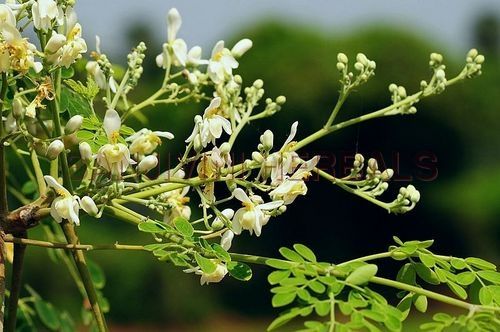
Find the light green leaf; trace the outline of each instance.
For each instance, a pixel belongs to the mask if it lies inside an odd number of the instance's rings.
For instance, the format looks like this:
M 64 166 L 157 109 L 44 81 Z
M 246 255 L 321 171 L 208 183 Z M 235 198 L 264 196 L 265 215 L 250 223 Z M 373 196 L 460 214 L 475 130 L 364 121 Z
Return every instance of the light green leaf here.
M 290 269 L 293 265 L 292 263 L 281 260 L 275 259 L 270 259 L 266 260 L 266 265 L 277 269 L 286 270 Z
M 190 238 L 192 237 L 194 233 L 194 229 L 190 222 L 185 219 L 181 217 L 176 217 L 173 222 L 175 227 L 179 232 L 181 234 L 186 238 Z
M 478 271 L 477 274 L 483 279 L 493 283 L 494 284 L 500 284 L 500 273 L 495 271 Z
M 469 271 L 465 271 L 467 272 L 463 272 L 456 275 L 456 280 L 458 284 L 466 286 L 471 284 L 475 281 L 476 277 L 474 273 Z
M 212 273 L 216 270 L 217 266 L 216 264 L 209 259 L 204 257 L 197 253 L 195 253 L 195 259 L 197 263 L 203 272 L 207 274 L 211 274 Z
M 479 300 L 482 305 L 491 305 L 493 301 L 493 295 L 488 286 L 484 287 L 482 287 L 479 292 Z
M 69 89 L 64 87 L 61 89 L 60 102 L 60 111 L 63 112 L 67 110 L 70 116 L 81 115 L 85 117 L 90 117 L 93 113 L 93 111 L 90 104 L 88 100 L 87 100 L 79 94 L 73 92 Z
M 437 285 L 441 282 L 440 281 L 437 276 L 436 273 L 423 264 L 421 263 L 415 263 L 417 264 L 413 264 L 413 266 L 418 276 L 425 281 L 430 284 Z
M 165 232 L 165 229 L 159 226 L 159 224 L 155 222 L 150 221 L 146 221 L 138 224 L 138 229 L 143 232 L 150 233 L 161 233 Z
M 274 320 L 269 326 L 266 331 L 270 331 L 274 330 L 279 327 L 284 325 L 294 318 L 299 315 L 299 311 L 297 309 L 296 311 L 292 311 L 281 315 Z
M 272 299 L 272 306 L 275 307 L 280 307 L 285 306 L 293 302 L 296 296 L 296 292 L 292 292 L 290 293 L 279 293 L 274 295 Z
M 346 278 L 346 282 L 350 284 L 356 285 L 360 285 L 368 282 L 371 278 L 375 276 L 378 270 L 378 269 L 377 265 L 373 264 L 368 264 L 360 267 L 356 269 Z
M 424 313 L 427 311 L 428 303 L 427 297 L 423 295 L 415 295 L 413 298 L 415 308 L 419 311 L 423 313 Z
M 294 244 L 293 247 L 297 253 L 298 253 L 307 260 L 311 262 L 315 262 L 317 261 L 316 256 L 312 250 L 306 246 L 302 244 Z
M 231 261 L 231 257 L 229 253 L 220 245 L 216 243 L 214 243 L 213 245 L 212 243 L 212 248 L 219 259 L 225 262 L 229 262 Z
M 467 265 L 466 264 L 464 259 L 458 258 L 453 257 L 450 262 L 453 267 L 458 270 L 460 270 L 465 269 Z
M 496 270 L 496 265 L 485 260 L 479 258 L 471 257 L 470 257 L 465 259 L 466 263 L 467 263 L 474 266 L 474 267 L 485 270 Z
M 452 291 L 452 292 L 460 298 L 462 299 L 466 299 L 467 297 L 467 293 L 464 288 L 453 282 L 449 281 L 447 284 L 448 286 Z
M 286 270 L 281 270 L 277 271 L 274 271 L 268 275 L 268 282 L 272 285 L 278 284 L 279 283 L 290 276 L 290 271 Z
M 330 312 L 331 306 L 329 302 L 330 301 L 320 301 L 322 302 L 318 302 L 314 305 L 314 309 L 319 316 L 325 316 L 329 314 Z
M 279 249 L 279 251 L 283 257 L 291 261 L 295 262 L 300 263 L 304 262 L 304 259 L 299 254 L 289 248 L 283 247 Z

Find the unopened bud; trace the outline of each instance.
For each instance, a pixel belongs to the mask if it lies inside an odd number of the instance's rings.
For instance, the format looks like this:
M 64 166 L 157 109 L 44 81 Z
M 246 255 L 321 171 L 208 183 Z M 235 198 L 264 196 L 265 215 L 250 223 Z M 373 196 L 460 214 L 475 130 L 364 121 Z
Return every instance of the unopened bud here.
M 147 173 L 158 165 L 158 161 L 157 157 L 153 155 L 149 155 L 149 156 L 144 157 L 140 162 L 137 168 L 137 171 L 140 173 Z
M 261 143 L 263 144 L 263 148 L 266 150 L 270 150 L 273 148 L 274 136 L 273 132 L 269 130 L 266 130 L 261 137 Z
M 79 130 L 83 122 L 83 117 L 80 115 L 76 115 L 72 117 L 71 117 L 66 124 L 65 129 L 65 134 L 71 134 Z
M 64 143 L 60 140 L 54 140 L 54 141 L 50 143 L 47 149 L 47 153 L 46 156 L 51 160 L 55 160 L 64 149 Z
M 91 216 L 96 216 L 98 213 L 99 212 L 97 207 L 95 203 L 92 198 L 88 196 L 85 196 L 81 199 L 80 204 L 81 208 L 88 214 Z
M 13 111 L 13 116 L 17 119 L 19 119 L 23 117 L 25 112 L 24 107 L 23 109 L 22 103 L 19 98 L 15 98 L 13 101 L 12 107 Z
M 79 150 L 81 158 L 84 163 L 87 163 L 91 161 L 92 159 L 92 151 L 90 145 L 86 142 L 81 142 L 79 145 Z

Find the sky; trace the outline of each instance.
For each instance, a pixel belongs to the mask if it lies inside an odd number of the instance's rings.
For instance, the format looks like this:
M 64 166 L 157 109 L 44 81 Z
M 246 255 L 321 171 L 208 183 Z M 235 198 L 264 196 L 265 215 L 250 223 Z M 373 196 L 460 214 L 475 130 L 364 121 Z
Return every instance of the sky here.
M 459 51 L 464 51 L 472 46 L 470 33 L 475 17 L 481 13 L 492 12 L 500 16 L 500 0 L 275 0 L 225 0 L 196 1 L 146 0 L 79 0 L 77 4 L 77 12 L 84 29 L 84 35 L 88 42 L 90 49 L 94 49 L 94 35 L 99 34 L 103 51 L 111 54 L 123 49 L 129 49 L 135 45 L 123 45 L 125 32 L 124 27 L 131 22 L 147 22 L 160 38 L 166 38 L 166 28 L 165 17 L 168 10 L 173 7 L 177 8 L 183 17 L 183 25 L 179 34 L 190 45 L 209 45 L 220 39 L 232 37 L 242 31 L 251 24 L 269 17 L 278 18 L 289 23 L 294 21 L 298 24 L 317 27 L 323 31 L 346 32 L 373 23 L 398 24 L 419 31 L 422 35 L 431 36 L 438 42 L 444 43 L 446 47 Z

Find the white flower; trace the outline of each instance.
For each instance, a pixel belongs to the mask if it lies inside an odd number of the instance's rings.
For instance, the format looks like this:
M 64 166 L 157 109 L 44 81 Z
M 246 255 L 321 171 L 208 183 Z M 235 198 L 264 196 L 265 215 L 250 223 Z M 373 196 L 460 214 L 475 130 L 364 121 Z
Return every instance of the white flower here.
M 242 202 L 243 207 L 236 211 L 233 219 L 232 230 L 237 235 L 241 234 L 241 230 L 248 230 L 252 235 L 255 231 L 256 236 L 260 236 L 262 228 L 269 220 L 269 216 L 263 212 L 276 209 L 283 205 L 283 201 L 274 201 L 266 203 L 259 203 L 263 200 L 259 196 L 255 195 L 252 200 L 241 188 L 237 188 L 232 192 L 235 198 Z
M 220 243 L 223 249 L 227 251 L 228 250 L 231 248 L 233 237 L 234 239 L 234 232 L 230 230 L 228 230 L 224 232 L 224 233 L 221 237 L 221 243 Z
M 208 73 L 211 80 L 216 84 L 222 83 L 228 78 L 232 78 L 232 70 L 238 68 L 238 64 L 230 50 L 224 47 L 224 41 L 221 40 L 216 43 L 212 51 L 211 57 L 208 63 L 207 73 Z
M 217 168 L 221 168 L 227 165 L 227 166 L 231 166 L 232 162 L 231 157 L 229 153 L 229 150 L 224 149 L 224 145 L 229 143 L 226 143 L 228 142 L 222 144 L 220 150 L 218 147 L 214 147 L 211 152 L 210 157 L 210 158 L 212 162 L 215 166 Z
M 128 166 L 136 163 L 130 157 L 130 152 L 127 146 L 121 143 L 117 143 L 119 132 L 121 125 L 121 120 L 119 114 L 114 110 L 108 109 L 104 118 L 103 126 L 110 143 L 106 144 L 100 148 L 97 154 L 97 163 L 109 172 L 114 176 L 119 176 L 127 170 Z
M 45 49 L 46 57 L 49 62 L 59 66 L 63 66 L 67 68 L 77 60 L 80 59 L 83 53 L 87 52 L 87 46 L 85 41 L 82 37 L 82 28 L 80 24 L 76 22 L 76 15 L 71 7 L 67 9 L 66 16 L 66 23 L 65 28 L 67 34 L 53 33 L 47 43 Z
M 130 152 L 133 154 L 141 157 L 145 155 L 151 154 L 161 143 L 161 137 L 169 139 L 173 139 L 175 137 L 172 133 L 164 131 L 152 131 L 148 129 L 144 128 L 129 137 L 125 140 L 132 142 L 130 145 Z
M 56 139 L 49 144 L 46 155 L 50 160 L 55 160 L 64 149 L 64 143 L 60 140 Z
M 304 162 L 294 174 L 290 177 L 285 179 L 280 185 L 270 192 L 270 197 L 274 200 L 283 200 L 285 205 L 291 204 L 299 195 L 306 195 L 307 191 L 307 187 L 303 179 L 310 176 L 310 171 L 316 166 L 319 161 L 320 157 L 315 155 L 310 161 Z
M 291 127 L 290 133 L 288 137 L 281 148 L 278 152 L 273 153 L 267 157 L 263 165 L 265 175 L 268 175 L 270 172 L 271 182 L 272 185 L 277 185 L 281 183 L 285 179 L 286 175 L 291 174 L 295 169 L 298 165 L 300 159 L 297 153 L 293 151 L 289 151 L 290 146 L 294 137 L 295 137 L 297 130 L 298 122 L 294 122 Z M 272 146 L 272 142 L 267 142 L 269 144 Z
M 48 186 L 54 190 L 58 196 L 52 201 L 50 213 L 56 222 L 60 223 L 64 219 L 79 226 L 79 219 L 78 215 L 79 209 L 78 196 L 74 196 L 66 189 L 57 182 L 53 177 L 49 176 L 43 176 Z
M 229 135 L 232 133 L 231 124 L 228 120 L 219 114 L 220 110 L 221 98 L 216 96 L 211 102 L 209 106 L 205 110 L 202 120 L 195 123 L 195 126 L 192 133 L 185 142 L 197 141 L 197 139 L 204 148 L 211 142 L 215 145 L 215 140 L 221 137 L 223 130 Z
M 32 7 L 32 11 L 33 23 L 36 29 L 46 32 L 52 27 L 52 20 L 57 17 L 59 13 L 58 9 L 57 4 L 54 0 L 38 0 L 33 3 Z
M 191 214 L 191 209 L 187 204 L 190 200 L 190 198 L 186 196 L 190 189 L 187 185 L 186 187 L 179 189 L 170 191 L 160 195 L 160 200 L 163 202 L 168 204 L 170 206 L 164 212 L 164 222 L 169 223 L 173 222 L 174 218 L 181 217 L 189 221 Z
M 230 208 L 227 208 L 222 211 L 221 210 L 222 218 L 221 216 L 217 216 L 214 220 L 211 226 L 213 228 L 217 230 L 221 229 L 233 218 L 234 214 L 234 210 Z
M 94 201 L 91 197 L 87 196 L 85 196 L 81 199 L 80 204 L 80 206 L 88 215 L 93 216 L 97 216 L 98 212 L 99 212 L 97 207 Z
M 137 167 L 137 171 L 140 173 L 147 173 L 158 165 L 158 161 L 157 157 L 153 155 L 149 155 L 142 159 L 139 163 Z

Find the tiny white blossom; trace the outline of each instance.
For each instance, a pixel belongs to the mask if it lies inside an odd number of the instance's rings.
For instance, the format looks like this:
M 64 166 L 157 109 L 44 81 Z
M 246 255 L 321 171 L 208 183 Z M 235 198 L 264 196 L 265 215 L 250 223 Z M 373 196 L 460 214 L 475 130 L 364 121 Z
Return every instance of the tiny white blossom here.
M 202 271 L 200 267 L 197 267 L 183 270 L 183 272 L 190 273 L 194 272 L 196 274 L 201 276 L 200 281 L 201 285 L 212 283 L 217 283 L 223 280 L 223 279 L 228 272 L 226 265 L 214 259 L 210 260 L 216 265 L 216 269 L 211 273 L 206 273 Z
M 290 174 L 294 171 L 298 164 L 300 159 L 297 153 L 293 151 L 289 151 L 290 144 L 295 136 L 297 131 L 298 122 L 294 122 L 291 127 L 290 133 L 288 137 L 281 148 L 278 152 L 273 153 L 267 157 L 263 165 L 265 173 L 270 173 L 271 180 L 271 184 L 274 185 L 280 184 L 284 180 L 286 175 Z M 272 141 L 267 143 L 271 143 L 272 147 Z
M 68 221 L 77 225 L 80 223 L 78 214 L 79 210 L 79 200 L 78 196 L 74 196 L 65 188 L 57 182 L 57 180 L 50 176 L 43 176 L 48 186 L 56 192 L 57 196 L 52 202 L 51 207 L 50 213 L 56 222 L 60 223 L 64 219 L 68 220 Z
M 147 173 L 158 165 L 158 158 L 154 155 L 149 155 L 142 159 L 139 163 L 137 167 L 137 171 L 140 173 Z
M 243 207 L 236 211 L 233 220 L 233 227 L 232 231 L 236 234 L 240 235 L 242 230 L 248 230 L 252 235 L 255 231 L 256 236 L 260 236 L 262 228 L 269 220 L 269 216 L 263 212 L 276 209 L 283 205 L 283 201 L 279 201 L 279 200 L 266 203 L 259 203 L 263 200 L 256 195 L 252 199 L 240 188 L 236 188 L 233 192 L 234 197 L 242 203 Z

